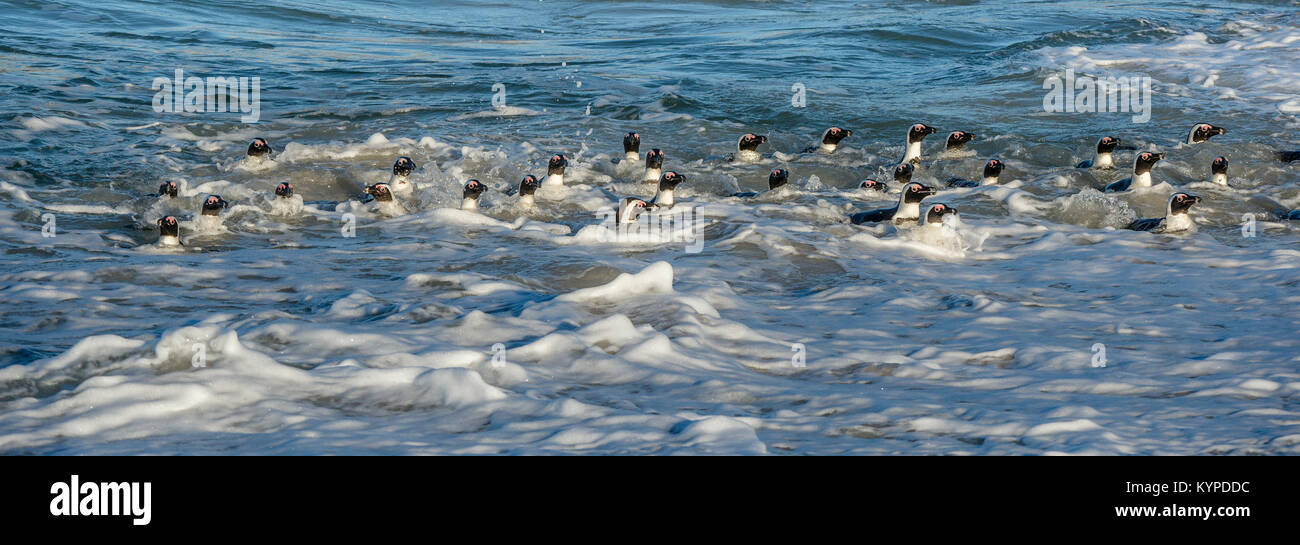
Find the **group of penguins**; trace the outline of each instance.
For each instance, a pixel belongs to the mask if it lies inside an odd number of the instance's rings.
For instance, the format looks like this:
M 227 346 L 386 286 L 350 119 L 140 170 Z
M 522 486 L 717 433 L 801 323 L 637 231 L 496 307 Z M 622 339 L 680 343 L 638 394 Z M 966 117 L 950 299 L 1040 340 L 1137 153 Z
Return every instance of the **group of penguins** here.
M 905 154 L 893 171 L 894 181 L 902 186 L 898 202 L 892 207 L 853 213 L 848 217 L 853 224 L 890 223 L 897 227 L 912 226 L 939 227 L 946 216 L 958 214 L 956 208 L 943 203 L 923 203 L 924 199 L 937 194 L 940 189 L 910 180 L 917 165 L 921 163 L 923 138 L 937 132 L 936 128 L 917 122 L 907 129 Z M 620 199 L 614 221 L 620 225 L 635 223 L 640 215 L 647 210 L 673 207 L 673 192 L 687 178 L 674 170 L 663 171 L 664 152 L 657 148 L 640 155 L 640 134 L 630 131 L 623 138 L 624 156 L 616 161 L 645 162 L 641 182 L 659 184 L 654 198 L 625 197 Z M 1126 226 L 1129 230 L 1176 233 L 1194 226 L 1188 212 L 1202 198 L 1185 192 L 1175 192 L 1168 199 L 1164 217 L 1138 219 Z M 413 196 L 415 188 L 409 176 L 419 167 L 410 157 L 403 156 L 394 161 L 391 181 L 368 185 L 363 190 L 365 202 L 379 207 L 395 205 L 395 199 Z M 533 205 L 537 189 L 563 186 L 568 160 L 562 153 L 549 158 L 546 176 L 540 180 L 527 174 L 510 193 L 517 196 L 523 206 Z M 1106 185 L 1102 190 L 1106 192 L 1120 192 L 1152 186 L 1152 169 L 1166 154 L 1145 151 L 1135 154 L 1131 177 Z M 1115 169 L 1114 152 L 1121 149 L 1121 138 L 1106 135 L 1097 142 L 1094 158 L 1077 164 L 1078 169 Z M 725 157 L 728 162 L 755 162 L 763 158 L 757 148 L 767 142 L 766 136 L 749 133 L 739 137 L 736 152 Z M 948 188 L 995 185 L 1005 166 L 1001 160 L 992 157 L 984 166 L 982 179 L 978 181 L 955 178 L 947 180 Z M 806 149 L 804 153 L 832 154 L 854 131 L 836 126 L 825 130 L 819 143 Z M 472 178 L 463 185 L 461 210 L 477 210 L 479 197 L 489 188 L 484 183 Z M 158 220 L 161 245 L 180 245 L 178 219 L 169 215 Z M 1188 133 L 1186 144 L 1197 144 L 1227 132 L 1225 128 L 1198 122 Z M 955 130 L 947 136 L 945 152 L 961 151 L 966 144 L 976 139 L 976 133 Z M 217 216 L 230 204 L 218 195 L 210 195 L 202 202 L 201 215 Z M 1211 164 L 1211 182 L 1227 186 L 1228 159 L 1220 155 Z M 264 138 L 255 138 L 248 147 L 246 155 L 256 160 L 269 157 L 274 151 Z M 789 171 L 777 167 L 769 173 L 769 192 L 789 183 Z M 179 195 L 176 181 L 162 183 L 156 198 L 174 198 Z M 889 190 L 889 184 L 868 178 L 859 184 L 860 189 L 884 192 Z M 287 199 L 294 195 L 294 185 L 283 181 L 274 188 L 275 197 Z M 1281 151 L 1276 156 L 1283 162 L 1300 161 L 1300 151 Z M 1281 219 L 1300 220 L 1300 210 L 1279 210 Z M 752 199 L 760 193 L 743 192 L 731 196 Z

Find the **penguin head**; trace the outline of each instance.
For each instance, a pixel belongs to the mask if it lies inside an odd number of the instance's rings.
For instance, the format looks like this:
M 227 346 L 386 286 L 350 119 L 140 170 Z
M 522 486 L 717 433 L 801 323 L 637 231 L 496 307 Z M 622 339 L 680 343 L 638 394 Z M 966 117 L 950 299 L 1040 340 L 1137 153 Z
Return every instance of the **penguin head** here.
M 635 197 L 628 197 L 624 199 L 617 215 L 619 223 L 634 223 L 641 213 L 645 211 L 648 206 L 648 202 Z
M 290 198 L 293 194 L 294 188 L 292 184 L 287 182 L 281 182 L 275 187 L 274 194 L 280 198 Z
M 176 218 L 172 216 L 166 216 L 158 220 L 158 224 L 160 232 L 160 236 L 179 236 L 179 224 Z
M 928 126 L 922 123 L 918 123 L 911 126 L 908 131 L 907 139 L 908 143 L 920 142 L 927 136 L 938 131 L 936 128 Z
M 382 202 L 389 202 L 393 201 L 391 189 L 387 183 L 377 183 L 365 188 L 364 192 L 373 197 L 375 201 Z
M 462 197 L 466 199 L 472 199 L 477 200 L 483 192 L 487 190 L 487 186 L 476 179 L 469 179 L 464 186 Z
M 929 206 L 925 212 L 921 216 L 919 223 L 927 225 L 941 225 L 945 216 L 957 214 L 957 209 L 942 203 L 936 203 Z
M 1201 197 L 1185 193 L 1179 192 L 1172 195 L 1168 201 L 1167 210 L 1167 215 L 1186 214 L 1191 207 L 1201 201 Z
M 755 151 L 758 146 L 768 141 L 767 136 L 762 136 L 751 133 L 747 133 L 739 138 L 737 146 L 739 151 Z
M 1188 143 L 1197 143 L 1207 141 L 1213 136 L 1225 134 L 1227 130 L 1221 127 L 1217 127 L 1207 123 L 1198 123 L 1189 131 Z
M 1114 152 L 1121 143 L 1121 139 L 1116 137 L 1107 136 L 1100 139 L 1097 144 L 1096 150 L 1098 154 L 1110 153 Z
M 895 181 L 903 184 L 910 182 L 915 167 L 910 163 L 902 163 L 894 168 L 893 175 Z
M 663 152 L 659 149 L 655 148 L 647 152 L 645 160 L 646 160 L 646 168 L 651 169 L 661 169 L 664 156 Z
M 1154 164 L 1164 158 L 1166 154 L 1153 152 L 1140 152 L 1135 158 L 1134 174 L 1143 174 L 1149 172 Z
M 959 149 L 969 142 L 975 140 L 977 135 L 973 133 L 962 131 L 953 131 L 948 136 L 946 144 L 946 149 Z
M 174 181 L 168 181 L 162 183 L 159 188 L 158 195 L 160 197 L 176 198 L 178 195 L 178 184 Z
M 1005 166 L 1003 162 L 998 159 L 992 158 L 986 164 L 983 173 L 984 177 L 999 177 Z
M 935 194 L 938 191 L 933 187 L 914 182 L 906 185 L 903 191 L 902 198 L 903 202 L 911 204 L 921 202 L 924 198 Z
M 562 154 L 553 155 L 548 162 L 548 175 L 563 175 L 565 170 L 569 163 L 566 157 Z
M 247 155 L 251 157 L 259 157 L 270 154 L 273 150 L 265 139 L 259 137 L 252 140 L 247 149 Z
M 859 188 L 883 192 L 888 191 L 888 184 L 872 179 L 866 179 L 859 184 Z
M 530 174 L 523 177 L 519 185 L 519 196 L 525 196 L 534 195 L 537 190 L 540 186 L 540 184 L 536 177 Z
M 786 169 L 778 168 L 772 170 L 769 175 L 769 190 L 773 190 L 779 187 L 786 185 L 788 182 L 788 172 Z
M 393 175 L 398 176 L 409 176 L 418 166 L 412 159 L 406 156 L 402 156 L 397 159 L 393 165 L 392 170 Z
M 221 210 L 228 207 L 228 202 L 223 199 L 218 195 L 213 194 L 208 196 L 203 203 L 202 208 L 202 215 L 213 216 L 218 216 Z
M 844 139 L 852 135 L 852 130 L 842 128 L 837 126 L 834 126 L 829 128 L 825 131 L 822 139 L 822 143 L 828 145 L 835 146 Z
M 625 153 L 634 152 L 639 152 L 640 137 L 638 133 L 634 132 L 628 132 L 623 139 L 623 145 Z
M 666 190 L 672 190 L 676 188 L 676 186 L 685 181 L 685 177 L 682 175 L 674 171 L 667 171 L 662 174 L 659 181 L 659 188 L 661 191 Z
M 1225 156 L 1219 156 L 1213 160 L 1211 167 L 1213 174 L 1222 174 L 1226 175 L 1229 162 Z

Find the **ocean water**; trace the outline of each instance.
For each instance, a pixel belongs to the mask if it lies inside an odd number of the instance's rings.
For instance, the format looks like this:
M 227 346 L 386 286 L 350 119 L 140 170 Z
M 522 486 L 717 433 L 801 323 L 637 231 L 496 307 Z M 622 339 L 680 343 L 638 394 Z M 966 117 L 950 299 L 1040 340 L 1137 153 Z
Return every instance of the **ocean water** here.
M 1274 150 L 1300 148 L 1300 6 L 1295 2 L 839 2 L 440 2 L 2 1 L 0 10 L 0 454 L 1297 454 L 1300 446 L 1300 224 L 1278 220 L 1274 207 L 1300 208 L 1300 164 L 1276 161 Z M 898 196 L 855 190 L 863 178 L 887 179 L 915 122 L 936 126 L 914 179 L 929 184 L 976 175 L 990 156 L 1007 163 L 1000 186 L 943 191 L 927 200 L 956 206 L 961 218 L 929 231 L 848 224 L 847 213 L 892 205 Z M 601 214 L 619 196 L 652 197 L 636 164 L 616 163 L 626 131 L 666 153 L 665 167 L 686 175 L 675 211 L 697 223 L 701 237 L 612 237 Z M 1150 121 L 1136 124 L 1129 113 L 1045 113 L 1043 80 L 1070 69 L 1079 75 L 1152 78 Z M 190 77 L 259 77 L 259 120 L 245 124 L 235 112 L 155 112 L 153 81 L 179 71 Z M 1154 169 L 1155 187 L 1114 196 L 1093 189 L 1124 177 L 1134 151 L 1119 151 L 1117 171 L 1075 170 L 1104 134 L 1169 156 Z M 417 192 L 392 211 L 361 204 L 361 187 L 388 180 L 392 161 L 403 154 L 415 159 Z M 1159 216 L 1176 189 L 1198 194 L 1194 232 L 1158 235 L 1121 229 L 1134 218 Z M 535 209 L 522 209 L 507 191 L 558 152 L 570 157 L 564 188 L 541 189 Z M 723 161 L 746 131 L 769 137 L 758 162 Z M 834 154 L 800 154 L 833 124 L 855 131 Z M 156 221 L 166 213 L 180 218 L 184 248 L 158 248 Z M 488 184 L 479 213 L 458 210 L 461 185 L 471 177 Z M 788 168 L 791 187 L 748 200 L 730 194 L 763 189 L 770 168 Z M 951 129 L 978 133 L 966 154 L 939 153 Z M 1229 129 L 1206 144 L 1179 144 L 1199 121 Z M 276 152 L 270 161 L 247 161 L 243 151 L 254 136 L 267 138 Z M 1231 187 L 1206 184 L 1212 158 L 1229 156 Z M 218 222 L 196 217 L 208 193 L 231 201 Z M 165 202 L 148 197 L 164 179 L 180 183 L 180 199 Z M 295 184 L 299 201 L 275 202 L 270 190 L 283 180 Z

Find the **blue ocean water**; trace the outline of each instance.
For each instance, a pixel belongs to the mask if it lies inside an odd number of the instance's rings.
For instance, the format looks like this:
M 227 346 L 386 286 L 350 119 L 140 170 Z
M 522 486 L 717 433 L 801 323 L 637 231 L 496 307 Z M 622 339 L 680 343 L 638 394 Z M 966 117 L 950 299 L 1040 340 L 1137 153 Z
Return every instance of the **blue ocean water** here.
M 1295 2 L 413 2 L 0 1 L 0 452 L 523 453 L 1296 453 L 1300 232 L 1272 207 L 1300 208 L 1300 164 L 1276 161 L 1275 150 L 1300 149 L 1300 13 Z M 959 207 L 962 221 L 939 240 L 845 223 L 848 212 L 891 205 L 898 197 L 854 190 L 863 178 L 887 179 L 915 122 L 937 126 L 916 179 L 928 183 L 978 175 L 988 157 L 1002 158 L 1009 167 L 999 187 L 942 192 L 931 200 Z M 616 195 L 652 196 L 635 165 L 615 164 L 628 130 L 688 179 L 677 196 L 707 224 L 702 252 L 675 242 L 605 242 L 593 228 Z M 1152 78 L 1151 121 L 1135 124 L 1130 114 L 1044 112 L 1044 80 L 1067 70 L 1086 76 Z M 154 80 L 185 76 L 259 78 L 258 120 L 247 124 L 237 112 L 156 112 Z M 1074 170 L 1105 134 L 1166 154 L 1150 190 L 1110 198 L 1092 190 L 1125 176 L 1133 151 L 1121 151 L 1116 172 Z M 361 187 L 386 180 L 394 158 L 414 158 L 419 192 L 399 214 L 375 213 L 360 203 Z M 1155 235 L 1122 230 L 1134 218 L 1158 216 L 1176 189 L 1201 195 L 1195 234 Z M 541 177 L 555 152 L 571 158 L 565 193 L 540 194 L 536 210 L 519 210 L 508 192 L 525 173 Z M 754 164 L 721 161 L 746 131 L 770 138 Z M 158 251 L 156 221 L 166 213 L 182 219 L 183 251 Z M 855 131 L 834 155 L 799 154 L 833 124 Z M 779 166 L 791 171 L 792 188 L 748 202 L 728 195 L 764 189 L 769 170 Z M 461 185 L 471 177 L 490 185 L 480 215 L 458 211 Z M 212 192 L 232 201 L 220 223 L 197 219 L 199 201 Z M 269 164 L 248 164 L 243 151 L 254 136 L 267 138 L 276 152 Z M 978 133 L 965 154 L 938 153 L 952 129 Z M 1179 144 L 1202 121 L 1229 128 L 1207 144 Z M 266 196 L 279 181 L 293 182 L 303 203 L 288 208 Z M 1229 156 L 1231 187 L 1206 184 L 1211 159 Z M 182 199 L 165 205 L 147 196 L 164 180 L 179 180 Z M 344 212 L 355 215 L 356 237 L 339 234 Z

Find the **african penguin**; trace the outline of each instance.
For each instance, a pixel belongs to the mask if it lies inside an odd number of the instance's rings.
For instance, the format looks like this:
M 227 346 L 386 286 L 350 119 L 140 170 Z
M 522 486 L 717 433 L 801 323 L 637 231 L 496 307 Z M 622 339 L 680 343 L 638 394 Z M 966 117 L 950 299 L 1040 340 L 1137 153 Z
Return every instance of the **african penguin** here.
M 825 130 L 818 145 L 808 147 L 803 151 L 806 153 L 820 152 L 829 154 L 835 152 L 840 142 L 853 134 L 852 130 L 834 126 Z
M 202 205 L 201 214 L 205 216 L 218 216 L 223 209 L 228 208 L 229 203 L 223 199 L 218 195 L 213 194 L 208 196 Z
M 918 226 L 933 229 L 942 227 L 944 217 L 957 214 L 958 210 L 955 208 L 942 203 L 933 203 L 928 206 L 924 212 L 918 219 Z
M 861 224 L 871 222 L 891 221 L 896 224 L 908 221 L 913 221 L 920 217 L 920 204 L 923 199 L 936 193 L 935 188 L 918 183 L 908 183 L 901 193 L 898 204 L 894 207 L 861 212 L 853 214 L 849 217 L 854 224 Z
M 260 158 L 270 155 L 273 151 L 265 139 L 260 137 L 258 138 L 254 138 L 247 148 L 247 156 L 251 157 Z
M 645 201 L 635 197 L 627 197 L 622 200 L 616 214 L 616 223 L 620 225 L 636 223 L 637 219 L 641 213 L 645 211 L 648 205 Z
M 179 237 L 179 224 L 176 218 L 172 216 L 167 216 L 158 220 L 159 232 L 160 233 L 159 244 L 165 246 L 170 246 L 183 245 Z
M 784 169 L 778 168 L 772 170 L 769 174 L 768 183 L 769 187 L 767 191 L 773 191 L 783 186 L 787 185 L 789 173 Z M 763 192 L 739 192 L 731 195 L 732 197 L 751 198 L 759 196 Z
M 1154 164 L 1165 157 L 1164 153 L 1143 152 L 1136 155 L 1133 168 L 1133 176 L 1110 184 L 1104 187 L 1103 192 L 1117 192 L 1126 191 L 1133 188 L 1146 188 L 1152 186 L 1151 170 Z
M 661 172 L 664 154 L 660 149 L 656 148 L 646 153 L 645 160 L 645 168 L 641 181 L 644 183 L 654 183 L 658 181 L 662 172 Z
M 952 178 L 947 181 L 948 187 L 965 187 L 963 188 L 977 187 L 983 185 L 997 185 L 999 177 L 1004 168 L 1004 163 L 995 158 L 989 160 L 984 167 L 983 172 L 983 179 L 979 182 L 957 178 Z
M 520 203 L 525 206 L 533 206 L 535 203 L 535 192 L 541 186 L 536 177 L 530 174 L 523 177 L 519 183 L 518 192 Z
M 967 143 L 976 140 L 977 134 L 963 131 L 953 131 L 948 135 L 945 146 L 945 151 L 959 151 L 963 149 Z
M 1201 201 L 1201 197 L 1179 192 L 1171 195 L 1167 203 L 1165 216 L 1160 218 L 1148 218 L 1136 220 L 1129 224 L 1126 228 L 1131 230 L 1159 232 L 1174 232 L 1187 230 L 1195 226 L 1188 213 L 1191 206 Z
M 1095 155 L 1093 159 L 1080 162 L 1075 168 L 1114 169 L 1113 153 L 1121 143 L 1121 139 L 1116 137 L 1107 136 L 1100 139 L 1096 145 Z
M 543 187 L 556 187 L 564 185 L 564 176 L 565 170 L 569 163 L 566 157 L 562 154 L 557 154 L 552 156 L 548 162 L 548 169 L 546 177 L 541 181 Z
M 478 200 L 482 193 L 487 190 L 487 186 L 476 179 L 470 179 L 465 183 L 462 195 L 462 200 L 461 209 L 473 211 L 478 209 Z
M 737 143 L 737 152 L 727 156 L 727 161 L 732 162 L 738 161 L 743 162 L 754 162 L 759 160 L 763 157 L 756 150 L 757 147 L 768 141 L 768 137 L 757 135 L 752 133 L 748 133 L 741 136 Z
M 1218 156 L 1212 162 L 1211 167 L 1212 175 L 1211 182 L 1224 186 L 1229 186 L 1227 172 L 1229 162 L 1225 156 Z
M 274 188 L 274 193 L 278 198 L 287 199 L 292 197 L 294 189 L 293 184 L 286 182 L 281 182 Z
M 685 181 L 685 177 L 674 171 L 669 171 L 664 173 L 660 176 L 658 191 L 654 199 L 649 202 L 647 206 L 652 206 L 658 208 L 672 208 L 674 204 L 674 191 L 677 186 Z
M 1194 144 L 1207 141 L 1214 136 L 1224 134 L 1227 132 L 1224 128 L 1205 123 L 1198 123 L 1190 129 L 1185 143 L 1190 144 Z
M 176 198 L 178 195 L 178 184 L 174 181 L 168 181 L 162 183 L 159 187 L 158 193 L 149 195 L 148 196 L 160 198 L 164 197 L 171 198 Z
M 905 142 L 906 146 L 905 150 L 905 154 L 900 163 L 920 163 L 921 157 L 921 147 L 923 139 L 927 136 L 936 133 L 937 129 L 921 123 L 917 123 L 908 128 Z
M 623 139 L 624 154 L 623 161 L 628 161 L 634 163 L 640 161 L 639 146 L 641 140 L 639 134 L 635 132 L 628 132 Z

